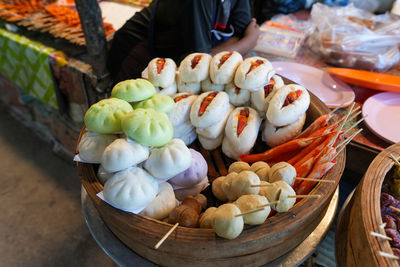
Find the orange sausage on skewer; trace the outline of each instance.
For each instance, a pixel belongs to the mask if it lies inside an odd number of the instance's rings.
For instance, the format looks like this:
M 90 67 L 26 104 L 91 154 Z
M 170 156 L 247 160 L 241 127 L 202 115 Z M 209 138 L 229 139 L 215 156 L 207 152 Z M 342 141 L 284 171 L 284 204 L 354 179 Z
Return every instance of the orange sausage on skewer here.
M 294 165 L 298 177 L 306 177 L 313 167 L 318 158 L 321 154 L 324 149 L 329 146 L 330 142 L 335 138 L 336 134 L 336 132 L 332 132 L 328 137 L 328 138 L 313 150 L 311 151 L 295 164 Z M 295 189 L 300 185 L 301 181 L 299 180 L 295 180 L 293 187 Z
M 287 153 L 294 152 L 292 151 L 297 151 L 311 144 L 313 140 L 317 139 L 319 137 L 314 137 L 312 138 L 304 138 L 294 139 L 285 143 L 270 149 L 262 153 L 249 155 L 243 155 L 239 157 L 240 160 L 246 162 L 251 163 L 259 161 L 264 161 L 273 160 L 274 158 L 278 158 Z
M 298 162 L 312 151 L 315 149 L 328 138 L 327 136 L 323 136 L 323 137 L 313 140 L 313 141 L 310 145 L 305 148 L 299 153 L 297 153 L 294 157 L 290 158 L 287 162 L 292 165 L 296 164 Z
M 337 163 L 334 161 L 330 162 L 324 162 L 326 163 L 316 165 L 311 172 L 307 177 L 308 178 L 320 179 Z M 304 194 L 308 194 L 314 186 L 316 182 L 310 181 L 303 181 L 300 185 L 296 191 L 296 195 Z

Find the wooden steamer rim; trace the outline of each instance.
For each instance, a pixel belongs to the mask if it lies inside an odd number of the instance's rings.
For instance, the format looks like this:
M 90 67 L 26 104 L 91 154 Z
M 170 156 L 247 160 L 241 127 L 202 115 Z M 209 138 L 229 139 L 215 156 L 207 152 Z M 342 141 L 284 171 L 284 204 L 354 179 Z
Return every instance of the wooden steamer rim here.
M 349 203 L 343 211 L 341 216 L 338 221 L 338 229 L 336 237 L 336 253 L 339 266 L 347 266 L 351 265 L 360 266 L 399 266 L 398 261 L 384 257 L 378 254 L 380 251 L 393 254 L 389 241 L 372 236 L 369 232 L 385 233 L 379 228 L 383 223 L 381 214 L 380 201 L 382 185 L 388 172 L 390 171 L 394 164 L 393 160 L 389 158 L 390 153 L 396 157 L 400 157 L 400 142 L 389 147 L 378 154 L 367 169 L 367 171 L 354 192 L 354 194 Z
M 158 220 L 122 211 L 112 207 L 95 195 L 104 189 L 96 175 L 93 165 L 79 162 L 77 164 L 79 176 L 84 187 L 106 224 L 117 237 L 130 248 L 140 255 L 158 264 L 166 266 L 181 266 L 190 264 L 194 266 L 201 266 L 205 264 L 212 264 L 218 266 L 239 265 L 258 266 L 269 262 L 285 254 L 303 241 L 315 228 L 324 216 L 341 177 L 345 166 L 345 150 L 343 150 L 336 159 L 337 163 L 324 177 L 324 179 L 334 180 L 336 183 L 318 183 L 309 194 L 318 194 L 322 197 L 318 199 L 304 199 L 298 202 L 288 213 L 278 213 L 267 220 L 264 224 L 256 226 L 246 226 L 240 236 L 232 240 L 224 239 L 216 236 L 213 230 L 209 229 L 178 227 L 158 250 L 154 250 L 154 246 L 163 235 L 173 226 Z M 307 121 L 314 120 L 319 116 L 330 111 L 317 97 L 310 92 L 311 103 L 307 115 Z M 220 162 L 223 157 L 220 148 L 207 154 L 213 156 L 213 162 Z

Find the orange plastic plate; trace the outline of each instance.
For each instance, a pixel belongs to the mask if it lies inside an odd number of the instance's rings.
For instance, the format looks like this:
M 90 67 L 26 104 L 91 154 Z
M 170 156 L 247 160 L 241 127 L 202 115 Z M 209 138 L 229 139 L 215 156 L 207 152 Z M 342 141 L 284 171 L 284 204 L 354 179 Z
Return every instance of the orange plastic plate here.
M 384 91 L 396 92 L 400 92 L 400 77 L 398 76 L 360 70 L 343 68 L 328 68 L 327 71 L 331 74 L 336 75 L 340 79 L 348 83 L 359 86 L 372 89 Z

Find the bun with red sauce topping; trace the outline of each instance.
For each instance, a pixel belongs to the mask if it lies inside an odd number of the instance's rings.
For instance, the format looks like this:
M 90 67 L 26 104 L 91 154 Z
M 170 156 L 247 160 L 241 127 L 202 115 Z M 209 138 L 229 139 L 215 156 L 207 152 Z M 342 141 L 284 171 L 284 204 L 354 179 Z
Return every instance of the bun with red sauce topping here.
M 200 82 L 196 83 L 186 83 L 182 81 L 181 76 L 178 72 L 177 77 L 177 88 L 179 93 L 187 93 L 196 94 L 200 93 L 201 89 L 201 84 Z
M 269 122 L 275 126 L 285 126 L 295 122 L 305 113 L 308 108 L 310 104 L 310 97 L 308 91 L 303 87 L 296 84 L 284 85 L 271 99 L 266 115 Z
M 156 87 L 168 88 L 169 87 L 175 82 L 176 66 L 175 62 L 172 59 L 168 58 L 154 58 L 149 62 L 148 67 L 148 78 L 151 83 Z
M 254 145 L 256 141 L 259 129 L 261 123 L 261 119 L 256 110 L 248 107 L 237 107 L 231 114 L 228 119 L 225 129 L 225 137 L 222 144 L 222 150 L 224 154 L 231 158 L 237 159 L 239 155 L 248 154 Z
M 175 103 L 174 109 L 170 111 L 167 115 L 173 127 L 174 133 L 172 137 L 182 139 L 187 146 L 194 141 L 197 137 L 196 131 L 194 127 L 190 121 L 190 110 L 195 100 L 199 96 L 188 93 L 178 93 L 172 97 Z
M 198 83 L 204 80 L 208 77 L 209 73 L 209 68 L 210 62 L 212 58 L 209 54 L 203 53 L 192 53 L 187 56 L 182 61 L 179 67 L 179 73 L 181 81 L 185 83 Z
M 198 136 L 199 141 L 204 149 L 209 150 L 213 150 L 220 146 L 224 137 L 224 133 L 221 133 L 218 137 L 214 138 L 209 138 L 199 135 Z
M 235 85 L 233 82 L 231 82 L 225 86 L 225 90 L 227 93 L 229 97 L 230 103 L 235 106 L 247 106 L 250 99 L 250 91 L 242 89 L 236 86 Z
M 213 83 L 218 84 L 226 84 L 232 81 L 234 77 L 236 70 L 242 61 L 243 60 L 241 54 L 235 51 L 232 52 L 224 51 L 215 55 L 212 59 L 210 65 L 210 78 Z
M 211 138 L 216 138 L 219 136 L 224 132 L 225 126 L 229 116 L 233 109 L 233 106 L 230 106 L 229 110 L 227 111 L 225 115 L 220 114 L 219 118 L 220 117 L 221 119 L 216 123 L 206 128 L 196 128 L 196 130 L 197 134 L 207 138 L 213 139 Z
M 168 87 L 155 87 L 156 92 L 161 94 L 170 96 L 177 93 L 177 86 L 175 82 Z
M 251 93 L 251 102 L 255 108 L 257 110 L 261 113 L 264 113 L 263 117 L 264 117 L 269 105 L 269 103 L 273 96 L 280 88 L 284 86 L 284 85 L 283 81 L 281 77 L 277 75 L 273 75 L 272 77 L 267 84 L 260 88 L 256 91 Z
M 190 119 L 189 121 L 185 121 L 185 122 L 173 128 L 174 131 L 173 138 L 178 138 L 182 140 L 187 145 L 188 145 L 195 141 L 197 137 L 196 128 L 191 124 Z
M 222 84 L 216 84 L 211 81 L 209 77 L 206 78 L 206 79 L 201 82 L 201 88 L 203 92 L 214 91 L 223 91 L 224 89 L 224 85 Z
M 296 137 L 301 131 L 304 125 L 306 117 L 305 112 L 298 120 L 291 124 L 281 127 L 277 127 L 270 123 L 266 120 L 264 123 L 264 128 L 262 134 L 262 140 L 269 146 L 273 147 L 284 143 Z
M 190 113 L 190 119 L 192 123 L 195 127 L 204 128 L 208 127 L 220 121 L 221 116 L 225 115 L 228 111 L 230 107 L 229 98 L 226 92 L 205 92 L 200 95 L 195 101 L 192 106 Z
M 173 127 L 175 127 L 185 122 L 186 121 L 190 120 L 190 109 L 197 97 L 197 95 L 193 95 L 189 93 L 178 93 L 172 97 L 175 103 L 174 107 L 167 115 Z
M 275 72 L 271 64 L 267 59 L 260 57 L 251 57 L 244 60 L 239 66 L 235 74 L 234 81 L 237 86 L 244 89 L 251 91 L 257 91 L 261 87 L 266 84 L 275 73 Z

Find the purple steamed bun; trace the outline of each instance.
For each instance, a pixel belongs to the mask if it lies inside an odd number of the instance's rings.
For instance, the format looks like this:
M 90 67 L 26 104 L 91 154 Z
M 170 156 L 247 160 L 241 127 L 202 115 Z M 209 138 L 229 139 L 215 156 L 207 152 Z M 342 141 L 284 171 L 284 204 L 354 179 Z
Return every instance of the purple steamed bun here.
M 208 168 L 207 164 L 201 153 L 197 152 L 196 150 L 190 149 L 191 154 L 192 158 L 192 162 L 190 167 L 184 171 L 178 174 L 172 178 L 167 181 L 173 185 L 174 185 L 186 188 L 193 186 L 197 184 L 201 181 L 207 176 Z
M 174 190 L 175 196 L 179 201 L 182 201 L 189 196 L 195 196 L 205 189 L 209 184 L 208 177 L 204 177 L 199 183 L 188 188 L 183 188 Z

